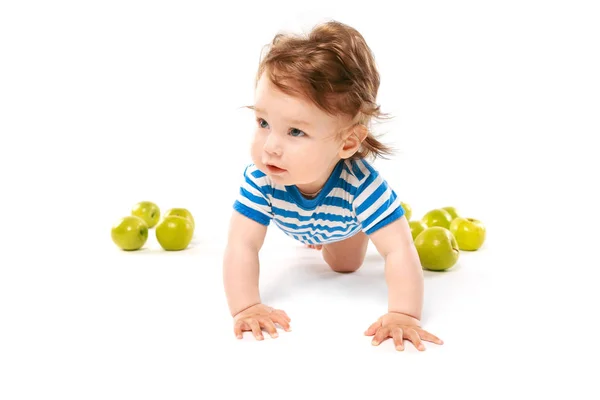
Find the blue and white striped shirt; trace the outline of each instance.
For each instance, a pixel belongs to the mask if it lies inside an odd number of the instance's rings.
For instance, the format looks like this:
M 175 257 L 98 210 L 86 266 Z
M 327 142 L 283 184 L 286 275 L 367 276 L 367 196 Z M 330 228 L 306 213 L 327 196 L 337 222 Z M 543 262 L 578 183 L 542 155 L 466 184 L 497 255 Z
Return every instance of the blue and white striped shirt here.
M 404 213 L 396 193 L 372 166 L 365 160 L 341 160 L 335 167 L 320 193 L 313 199 L 305 199 L 294 184 L 287 186 L 275 183 L 252 163 L 245 168 L 239 194 L 234 203 L 234 209 L 257 222 L 267 226 L 273 221 L 287 235 L 305 244 L 325 244 L 343 240 L 361 231 L 369 235 L 386 225 L 402 217 Z

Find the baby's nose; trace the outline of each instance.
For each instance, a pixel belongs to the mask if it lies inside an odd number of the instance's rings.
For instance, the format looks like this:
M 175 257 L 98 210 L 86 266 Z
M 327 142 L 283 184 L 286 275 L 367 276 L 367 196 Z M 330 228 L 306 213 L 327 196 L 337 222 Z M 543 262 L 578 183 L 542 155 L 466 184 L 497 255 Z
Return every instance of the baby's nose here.
M 282 151 L 281 145 L 275 135 L 270 134 L 267 138 L 263 147 L 265 152 L 269 154 L 277 155 L 281 155 Z

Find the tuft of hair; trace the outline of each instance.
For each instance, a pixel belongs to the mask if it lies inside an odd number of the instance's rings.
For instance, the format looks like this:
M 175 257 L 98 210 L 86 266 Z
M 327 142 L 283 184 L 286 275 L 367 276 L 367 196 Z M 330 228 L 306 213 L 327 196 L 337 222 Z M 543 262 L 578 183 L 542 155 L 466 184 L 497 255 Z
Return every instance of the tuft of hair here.
M 276 34 L 271 43 L 267 44 L 262 52 L 256 77 L 256 84 L 264 72 L 278 89 L 287 94 L 307 98 L 322 110 L 332 116 L 343 115 L 352 117 L 351 127 L 362 123 L 369 133 L 352 159 L 385 157 L 394 153 L 393 149 L 376 138 L 371 128 L 373 120 L 388 119 L 388 114 L 382 112 L 376 100 L 380 84 L 380 76 L 376 66 L 374 55 L 363 37 L 356 29 L 338 21 L 329 21 L 316 25 L 308 34 L 280 33 Z

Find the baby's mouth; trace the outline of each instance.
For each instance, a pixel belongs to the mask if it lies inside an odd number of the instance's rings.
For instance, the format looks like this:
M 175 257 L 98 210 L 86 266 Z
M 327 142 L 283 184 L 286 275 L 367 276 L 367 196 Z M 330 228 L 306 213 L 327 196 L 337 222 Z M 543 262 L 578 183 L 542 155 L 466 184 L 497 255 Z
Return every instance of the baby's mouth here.
M 286 171 L 286 170 L 274 165 L 270 164 L 266 164 L 267 169 L 272 173 L 282 173 Z

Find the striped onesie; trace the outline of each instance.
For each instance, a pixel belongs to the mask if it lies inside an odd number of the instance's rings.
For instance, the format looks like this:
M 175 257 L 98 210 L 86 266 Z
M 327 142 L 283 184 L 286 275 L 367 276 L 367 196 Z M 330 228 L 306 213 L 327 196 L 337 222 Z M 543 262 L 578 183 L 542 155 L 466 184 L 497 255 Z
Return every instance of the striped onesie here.
M 396 193 L 366 159 L 359 160 L 340 160 L 332 172 L 320 193 L 313 199 L 304 198 L 295 185 L 288 186 L 274 183 L 253 164 L 248 165 L 244 171 L 239 193 L 233 206 L 236 211 L 267 227 L 272 221 L 287 235 L 305 244 L 325 244 L 340 241 L 350 237 L 361 231 L 369 235 L 403 216 L 404 212 Z

